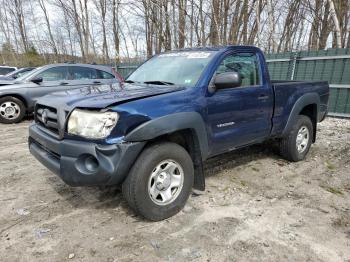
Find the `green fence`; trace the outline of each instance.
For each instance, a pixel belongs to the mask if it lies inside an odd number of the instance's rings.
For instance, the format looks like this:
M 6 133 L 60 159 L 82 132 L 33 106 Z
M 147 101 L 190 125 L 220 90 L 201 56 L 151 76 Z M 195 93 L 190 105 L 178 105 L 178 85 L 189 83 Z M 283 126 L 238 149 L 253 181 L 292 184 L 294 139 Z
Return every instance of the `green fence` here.
M 124 78 L 134 71 L 139 65 L 140 64 L 120 64 L 115 67 L 116 71 L 124 77 Z
M 267 55 L 267 60 L 270 74 L 272 79 L 277 80 L 321 80 L 328 81 L 330 85 L 329 114 L 330 115 L 346 117 L 350 117 L 350 49 L 328 49 L 330 50 L 314 51 L 305 51 L 289 53 Z
M 274 80 L 321 80 L 328 81 L 330 85 L 329 114 L 330 115 L 345 117 L 350 117 L 350 49 L 328 49 L 330 50 L 314 51 L 306 51 L 277 54 L 270 54 L 266 56 L 271 77 Z M 117 71 L 125 77 L 126 76 L 137 68 L 137 64 L 126 64 L 117 66 Z

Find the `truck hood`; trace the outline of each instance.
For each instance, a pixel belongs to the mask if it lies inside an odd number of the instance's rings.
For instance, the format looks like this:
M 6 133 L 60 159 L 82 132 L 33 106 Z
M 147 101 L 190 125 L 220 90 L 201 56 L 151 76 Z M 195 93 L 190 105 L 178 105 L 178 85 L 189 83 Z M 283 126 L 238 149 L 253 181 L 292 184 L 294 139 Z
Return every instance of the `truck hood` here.
M 89 86 L 82 88 L 53 93 L 38 100 L 39 105 L 41 103 L 57 107 L 74 108 L 78 107 L 83 108 L 100 108 L 100 109 L 120 104 L 120 103 L 138 99 L 163 94 L 184 90 L 184 87 L 174 86 L 139 85 L 133 84 L 128 84 L 124 83 L 122 86 L 119 84 L 95 86 Z

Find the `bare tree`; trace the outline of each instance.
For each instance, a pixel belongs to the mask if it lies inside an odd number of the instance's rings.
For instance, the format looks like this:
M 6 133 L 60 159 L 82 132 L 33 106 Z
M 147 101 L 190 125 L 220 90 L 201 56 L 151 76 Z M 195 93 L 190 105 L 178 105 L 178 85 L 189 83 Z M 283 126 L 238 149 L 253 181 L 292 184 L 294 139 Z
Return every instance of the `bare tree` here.
M 50 40 L 53 50 L 53 51 L 56 56 L 58 55 L 58 51 L 56 45 L 52 32 L 51 27 L 49 16 L 49 15 L 46 8 L 45 1 L 43 0 L 38 0 L 40 7 L 43 12 L 45 19 L 47 27 Z
M 28 42 L 26 28 L 24 18 L 23 4 L 23 0 L 13 0 L 12 5 L 10 11 L 15 18 L 19 31 L 24 51 L 27 52 L 29 49 L 29 44 Z
M 119 27 L 119 9 L 120 3 L 116 0 L 112 0 L 112 22 L 113 36 L 116 62 L 119 63 L 120 61 L 120 46 Z
M 104 62 L 107 62 L 109 59 L 109 55 L 107 43 L 106 21 L 107 7 L 107 0 L 94 0 L 94 3 L 96 8 L 100 14 L 101 18 L 101 22 L 103 37 L 102 36 L 103 41 L 102 46 L 103 58 Z
M 1 62 L 25 63 L 29 61 L 18 57 L 30 52 L 39 52 L 44 63 L 63 60 L 93 61 L 106 63 L 128 61 L 135 59 L 143 59 L 165 50 L 197 46 L 237 44 L 257 45 L 267 52 L 283 52 L 302 49 L 317 50 L 332 47 L 350 47 L 350 2 L 345 0 L 170 0 L 13 0 L 0 0 L 0 46 L 4 46 L 3 51 L 0 50 L 0 58 Z M 40 26 L 44 26 L 44 30 L 40 30 Z
M 178 17 L 179 17 L 178 22 L 178 40 L 179 42 L 178 47 L 180 48 L 184 48 L 185 44 L 185 35 L 186 17 L 186 12 L 187 0 L 178 0 L 178 8 L 179 12 Z
M 335 8 L 333 0 L 328 0 L 330 15 L 333 21 L 334 26 L 335 28 L 334 32 L 335 36 L 335 39 L 336 47 L 339 48 L 341 47 L 341 41 L 342 43 L 341 36 L 341 31 L 339 22 Z

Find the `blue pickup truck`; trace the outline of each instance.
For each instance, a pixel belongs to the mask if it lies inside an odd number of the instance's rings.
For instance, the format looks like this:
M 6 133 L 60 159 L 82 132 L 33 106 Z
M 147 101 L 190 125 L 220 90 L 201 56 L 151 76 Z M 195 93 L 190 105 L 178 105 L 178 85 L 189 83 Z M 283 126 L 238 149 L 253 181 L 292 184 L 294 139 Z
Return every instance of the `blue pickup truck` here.
M 209 158 L 223 153 L 271 139 L 279 142 L 281 155 L 286 159 L 292 161 L 303 160 L 316 139 L 316 125 L 326 117 L 329 92 L 328 82 L 271 81 L 264 56 L 259 48 L 245 46 L 229 46 L 217 48 L 205 48 L 187 49 L 162 53 L 151 58 L 130 75 L 122 85 L 89 87 L 51 94 L 38 100 L 35 109 L 35 120 L 29 129 L 29 151 L 46 167 L 61 177 L 64 182 L 72 186 L 87 186 L 122 185 L 122 192 L 130 207 L 138 214 L 150 220 L 157 221 L 170 217 L 180 211 L 186 203 L 192 189 L 205 190 L 205 177 L 203 173 L 203 162 Z

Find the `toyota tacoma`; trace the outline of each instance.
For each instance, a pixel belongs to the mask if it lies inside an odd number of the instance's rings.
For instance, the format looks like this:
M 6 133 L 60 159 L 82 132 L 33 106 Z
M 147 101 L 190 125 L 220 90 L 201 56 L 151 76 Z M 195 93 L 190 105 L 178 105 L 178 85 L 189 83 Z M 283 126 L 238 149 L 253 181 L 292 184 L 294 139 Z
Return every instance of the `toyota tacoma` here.
M 138 214 L 152 221 L 165 219 L 179 212 L 184 206 L 193 188 L 200 190 L 205 189 L 205 177 L 203 171 L 203 164 L 207 159 L 217 155 L 271 139 L 278 141 L 281 155 L 289 161 L 299 161 L 304 159 L 316 137 L 317 124 L 326 117 L 329 92 L 328 82 L 271 81 L 265 59 L 261 50 L 255 47 L 243 46 L 225 46 L 227 47 L 186 49 L 162 53 L 151 58 L 126 78 L 125 83 L 106 86 L 89 87 L 50 94 L 38 100 L 35 107 L 35 121 L 29 127 L 29 150 L 42 164 L 62 178 L 64 182 L 72 186 L 93 186 L 122 185 L 122 192 L 130 207 Z

